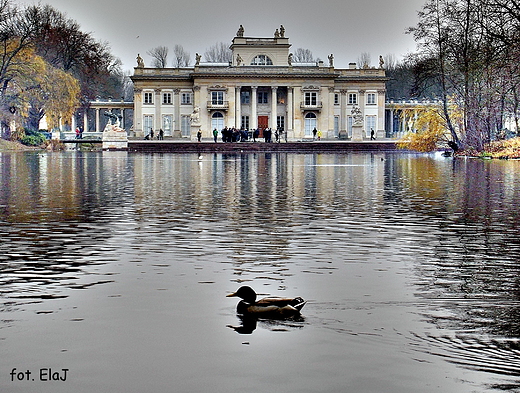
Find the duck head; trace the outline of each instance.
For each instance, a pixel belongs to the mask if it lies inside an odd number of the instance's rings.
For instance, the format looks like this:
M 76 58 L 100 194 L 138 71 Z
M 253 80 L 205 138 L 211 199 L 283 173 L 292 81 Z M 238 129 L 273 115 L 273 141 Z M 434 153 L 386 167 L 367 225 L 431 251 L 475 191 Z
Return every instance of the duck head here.
M 255 303 L 256 299 L 256 293 L 251 287 L 247 286 L 242 286 L 234 293 L 227 295 L 227 297 L 238 297 L 251 304 Z

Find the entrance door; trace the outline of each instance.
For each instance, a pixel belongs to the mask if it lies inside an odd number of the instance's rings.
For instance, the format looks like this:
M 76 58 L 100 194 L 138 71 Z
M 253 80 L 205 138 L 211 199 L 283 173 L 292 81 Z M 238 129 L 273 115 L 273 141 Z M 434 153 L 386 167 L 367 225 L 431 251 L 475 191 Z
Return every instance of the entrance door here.
M 263 137 L 263 130 L 266 128 L 268 128 L 269 121 L 269 117 L 267 116 L 258 116 L 258 127 L 260 130 L 260 132 L 259 137 Z

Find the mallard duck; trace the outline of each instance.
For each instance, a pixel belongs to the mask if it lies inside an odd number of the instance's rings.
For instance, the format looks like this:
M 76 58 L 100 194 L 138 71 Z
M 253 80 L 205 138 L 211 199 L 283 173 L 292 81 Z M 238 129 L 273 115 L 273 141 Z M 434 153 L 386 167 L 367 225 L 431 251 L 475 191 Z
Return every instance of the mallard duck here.
M 301 297 L 291 298 L 269 297 L 256 301 L 257 294 L 250 286 L 242 286 L 234 293 L 227 295 L 227 297 L 238 297 L 242 299 L 237 306 L 237 313 L 243 315 L 249 315 L 268 318 L 286 318 L 300 315 L 300 311 L 306 303 Z

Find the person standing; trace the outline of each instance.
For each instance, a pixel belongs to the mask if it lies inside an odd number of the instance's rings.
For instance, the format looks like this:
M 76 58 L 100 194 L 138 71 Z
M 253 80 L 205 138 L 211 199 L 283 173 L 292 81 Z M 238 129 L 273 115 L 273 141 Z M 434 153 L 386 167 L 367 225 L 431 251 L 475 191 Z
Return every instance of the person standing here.
M 321 130 L 318 130 L 317 133 L 317 138 L 319 142 L 321 139 L 322 134 Z
M 201 142 L 202 134 L 201 130 L 199 129 L 197 133 L 197 138 L 198 142 Z
M 373 129 L 371 129 L 371 134 L 370 132 L 371 137 L 370 138 L 371 140 L 375 140 L 376 139 L 374 135 L 375 134 Z
M 317 129 L 315 127 L 312 131 L 313 135 L 313 140 L 317 139 L 316 138 L 317 133 Z
M 213 131 L 214 142 L 217 143 L 218 135 L 218 130 L 215 128 Z
M 159 131 L 158 136 L 158 140 L 164 140 L 164 130 L 163 132 L 162 127 Z

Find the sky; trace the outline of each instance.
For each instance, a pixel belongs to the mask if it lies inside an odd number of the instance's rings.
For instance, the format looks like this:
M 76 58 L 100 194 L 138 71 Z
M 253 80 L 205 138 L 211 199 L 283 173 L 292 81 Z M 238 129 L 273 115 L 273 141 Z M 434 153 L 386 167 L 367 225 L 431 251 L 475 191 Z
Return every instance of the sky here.
M 51 5 L 79 23 L 83 31 L 91 33 L 98 40 L 108 42 L 114 55 L 122 60 L 124 70 L 130 71 L 135 67 L 137 54 L 141 54 L 147 66 L 152 59 L 145 53 L 156 46 L 168 46 L 171 54 L 175 44 L 181 44 L 190 54 L 194 63 L 195 53 L 203 54 L 207 49 L 218 42 L 231 43 L 241 23 L 244 27 L 246 37 L 273 37 L 276 29 L 283 23 L 293 51 L 298 48 L 310 49 L 314 55 L 326 61 L 329 54 L 334 54 L 334 64 L 336 68 L 347 68 L 350 62 L 356 62 L 361 53 L 366 52 L 370 54 L 374 66 L 378 64 L 379 55 L 392 54 L 398 59 L 416 50 L 412 35 L 405 34 L 406 29 L 417 24 L 417 13 L 422 7 L 425 0 L 223 0 L 63 0 L 16 1 L 20 6 L 38 3 Z M 170 63 L 174 59 L 170 53 Z

